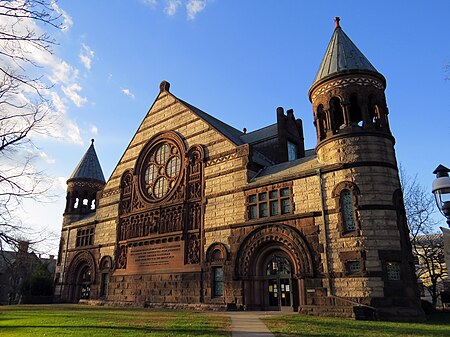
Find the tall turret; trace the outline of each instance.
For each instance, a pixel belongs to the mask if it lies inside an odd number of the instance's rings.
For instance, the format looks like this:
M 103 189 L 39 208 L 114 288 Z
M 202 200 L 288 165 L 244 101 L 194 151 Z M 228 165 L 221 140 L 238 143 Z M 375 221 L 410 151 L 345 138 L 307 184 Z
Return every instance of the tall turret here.
M 82 218 L 88 214 L 95 212 L 97 201 L 97 192 L 101 190 L 105 184 L 105 179 L 95 150 L 94 145 L 94 141 L 92 138 L 90 146 L 67 181 L 67 188 L 66 205 L 64 215 L 64 225 Z
M 384 91 L 386 87 L 386 79 L 375 68 L 344 32 L 339 24 L 340 18 L 335 18 L 336 25 L 334 32 L 314 81 L 309 91 L 309 97 L 313 107 L 314 118 L 317 134 L 317 152 L 319 161 L 326 163 L 340 163 L 358 160 L 373 160 L 364 145 L 359 143 L 362 137 L 369 137 L 371 143 L 375 136 L 377 145 L 383 145 L 383 150 L 387 151 L 385 159 L 389 161 L 396 160 L 388 148 L 392 148 L 394 140 L 391 135 L 388 122 L 388 111 Z M 349 147 L 348 141 L 349 137 L 356 141 L 361 149 L 361 153 L 355 155 L 354 148 Z M 328 156 L 330 147 L 342 150 L 340 156 Z
M 327 238 L 333 245 L 327 247 L 329 274 L 344 275 L 324 284 L 329 295 L 351 299 L 375 308 L 382 319 L 422 319 L 422 315 L 414 271 L 414 260 L 412 254 L 394 148 L 395 140 L 389 129 L 388 112 L 385 95 L 386 81 L 344 32 L 336 18 L 336 26 L 316 77 L 309 91 L 317 134 L 316 157 L 324 168 L 319 172 L 322 184 L 322 193 L 325 197 L 324 213 L 328 213 L 325 229 Z M 349 278 L 359 285 L 350 290 Z

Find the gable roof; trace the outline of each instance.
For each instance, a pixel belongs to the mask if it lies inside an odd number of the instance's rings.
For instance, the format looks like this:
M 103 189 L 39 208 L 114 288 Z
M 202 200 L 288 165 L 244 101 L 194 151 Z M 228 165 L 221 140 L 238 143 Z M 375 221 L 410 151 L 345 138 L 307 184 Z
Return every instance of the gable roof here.
M 92 138 L 91 144 L 85 154 L 80 161 L 70 177 L 69 180 L 76 179 L 90 179 L 99 181 L 105 183 L 105 179 L 94 147 L 94 141 Z
M 350 71 L 369 71 L 381 75 L 376 69 L 357 47 L 345 33 L 340 26 L 337 19 L 337 24 L 320 66 L 315 78 L 313 84 L 331 76 Z
M 241 145 L 245 143 L 240 138 L 244 133 L 225 123 L 210 115 L 196 107 L 178 98 L 176 99 L 191 110 L 201 118 L 229 139 L 236 145 Z

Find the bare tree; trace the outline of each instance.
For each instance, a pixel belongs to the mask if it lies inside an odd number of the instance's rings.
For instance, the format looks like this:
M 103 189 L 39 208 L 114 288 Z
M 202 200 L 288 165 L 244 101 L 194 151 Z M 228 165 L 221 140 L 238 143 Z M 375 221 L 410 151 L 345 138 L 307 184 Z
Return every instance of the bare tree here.
M 50 101 L 47 96 L 51 87 L 43 78 L 43 69 L 38 61 L 39 57 L 44 58 L 52 53 L 51 47 L 57 42 L 47 33 L 47 29 L 63 29 L 60 10 L 54 1 L 41 0 L 0 0 L 0 249 L 3 250 L 5 244 L 17 247 L 18 241 L 17 237 L 24 235 L 24 227 L 17 216 L 17 212 L 26 198 L 39 199 L 49 188 L 45 175 L 34 166 L 33 160 L 36 147 L 32 140 L 33 135 L 48 132 L 49 125 L 53 122 L 50 112 L 52 108 Z
M 433 218 L 436 211 L 434 198 L 431 193 L 418 183 L 416 176 L 412 177 L 407 175 L 403 168 L 400 166 L 400 176 L 408 225 L 410 231 L 411 241 L 413 252 L 417 260 L 416 267 L 416 273 L 419 279 L 432 298 L 432 302 L 435 307 L 439 294 L 439 286 L 448 275 L 445 263 L 444 255 L 443 238 L 442 234 L 437 234 L 437 228 L 438 222 Z

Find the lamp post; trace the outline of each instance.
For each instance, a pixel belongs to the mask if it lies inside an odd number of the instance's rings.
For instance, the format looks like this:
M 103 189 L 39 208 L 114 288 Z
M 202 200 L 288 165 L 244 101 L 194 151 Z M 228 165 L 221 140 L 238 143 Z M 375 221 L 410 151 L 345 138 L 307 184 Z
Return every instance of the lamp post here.
M 433 172 L 436 176 L 436 178 L 433 182 L 432 187 L 432 193 L 434 194 L 437 206 L 439 210 L 447 219 L 447 223 L 450 228 L 450 179 L 449 175 L 450 169 L 440 164 Z

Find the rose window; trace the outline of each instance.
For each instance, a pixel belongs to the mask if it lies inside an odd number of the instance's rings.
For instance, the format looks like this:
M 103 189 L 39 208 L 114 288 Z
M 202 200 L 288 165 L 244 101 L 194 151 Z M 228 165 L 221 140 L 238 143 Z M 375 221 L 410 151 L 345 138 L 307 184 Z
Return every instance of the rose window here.
M 143 171 L 143 182 L 145 186 L 144 191 L 151 199 L 160 199 L 167 195 L 174 187 L 181 171 L 181 155 L 179 149 L 174 144 L 166 142 L 155 146 L 148 154 L 144 162 Z

